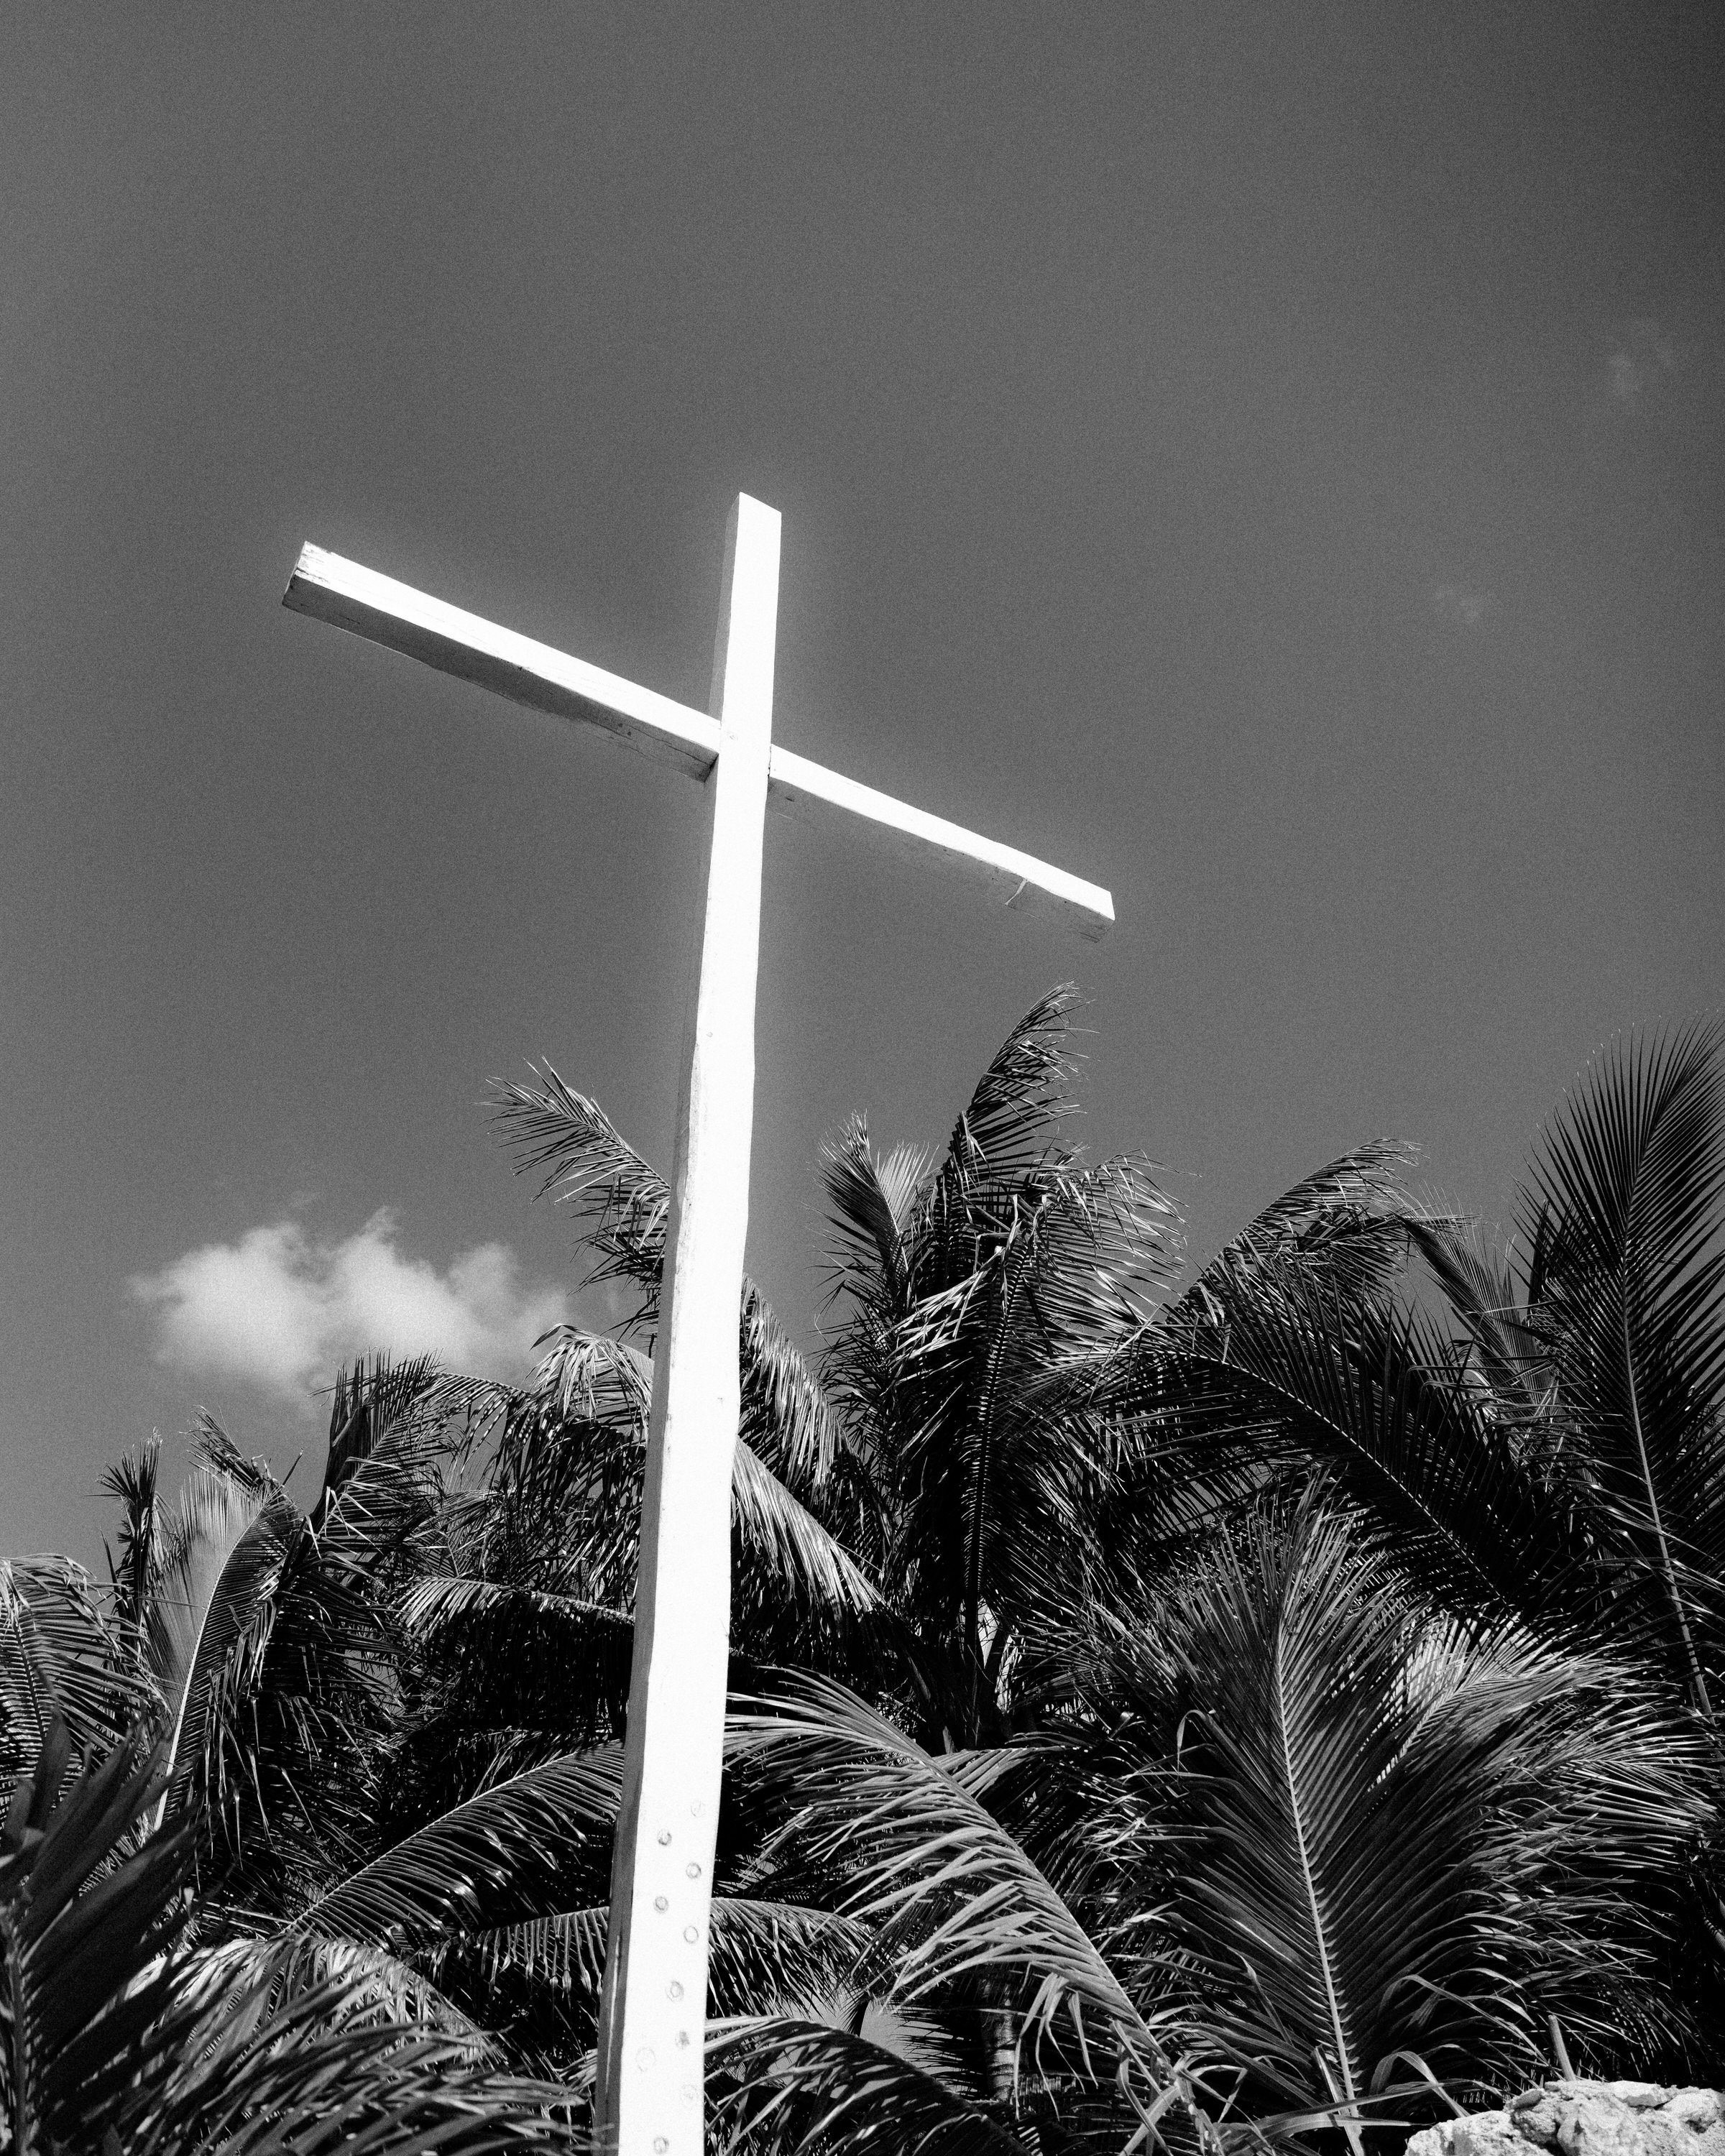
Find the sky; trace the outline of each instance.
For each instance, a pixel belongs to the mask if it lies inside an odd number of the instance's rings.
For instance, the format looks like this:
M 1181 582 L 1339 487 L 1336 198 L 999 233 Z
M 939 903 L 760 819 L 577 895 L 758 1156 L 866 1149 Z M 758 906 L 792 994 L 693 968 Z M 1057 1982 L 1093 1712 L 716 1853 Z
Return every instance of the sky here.
M 1299 1175 L 1373 1136 L 1413 1139 L 1434 1188 L 1498 1224 L 1538 1123 L 1608 1036 L 1721 1008 L 1725 421 L 1725 16 L 1705 5 L 971 5 L 164 4 L 35 3 L 9 14 L 0 103 L 0 1551 L 62 1548 L 100 1569 L 104 1466 L 158 1430 L 174 1451 L 200 1407 L 300 1485 L 316 1472 L 336 1365 L 378 1346 L 507 1374 L 557 1321 L 604 1322 L 566 1219 L 512 1174 L 480 1106 L 489 1082 L 544 1057 L 668 1168 L 702 796 L 691 780 L 283 610 L 281 588 L 307 538 L 691 704 L 705 703 L 726 508 L 741 489 L 784 515 L 776 737 L 801 753 L 1111 888 L 1120 927 L 1092 946 L 850 838 L 768 822 L 749 1267 L 806 1341 L 822 1307 L 819 1145 L 860 1109 L 880 1140 L 939 1140 L 1013 1021 L 1058 981 L 1084 991 L 1086 1145 L 1153 1157 L 1199 1260 Z

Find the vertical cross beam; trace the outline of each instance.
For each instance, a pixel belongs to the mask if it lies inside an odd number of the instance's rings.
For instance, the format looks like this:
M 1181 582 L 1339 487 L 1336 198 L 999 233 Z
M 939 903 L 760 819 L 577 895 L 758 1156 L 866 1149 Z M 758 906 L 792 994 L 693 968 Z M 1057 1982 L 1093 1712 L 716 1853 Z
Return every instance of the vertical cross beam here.
M 754 1075 L 754 1030 L 764 822 L 770 752 L 780 536 L 778 512 L 742 495 L 732 511 L 716 649 L 711 707 L 721 729 L 719 756 L 705 784 L 711 798 L 705 914 L 687 1036 L 647 1459 L 622 1804 L 614 1845 L 610 1933 L 599 2021 L 594 2145 L 611 2156 L 702 2156 L 702 2061 L 713 1864 L 721 1788 L 728 1656 L 732 1468 L 739 1416 L 738 1321 L 747 1227 Z

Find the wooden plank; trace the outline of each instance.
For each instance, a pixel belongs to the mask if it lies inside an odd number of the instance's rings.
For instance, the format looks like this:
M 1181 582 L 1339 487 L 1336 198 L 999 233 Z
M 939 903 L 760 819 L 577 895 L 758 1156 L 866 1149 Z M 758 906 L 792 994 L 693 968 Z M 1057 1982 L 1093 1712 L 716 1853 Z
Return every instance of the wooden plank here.
M 1099 940 L 1112 927 L 1115 917 L 1111 896 L 1106 890 L 839 775 L 775 745 L 771 754 L 769 798 L 773 806 L 819 824 L 836 811 L 870 823 L 892 850 L 909 857 L 932 851 L 952 866 L 986 882 L 1009 907 L 1041 913 L 1076 928 L 1089 940 Z
M 534 640 L 506 629 L 308 542 L 304 547 L 284 596 L 284 605 L 482 686 L 511 701 L 560 718 L 588 721 L 606 729 L 656 759 L 704 779 L 719 753 L 720 726 L 716 719 Z
M 720 729 L 716 719 L 308 543 L 285 593 L 284 604 L 540 711 L 598 725 L 644 753 L 705 780 L 718 755 Z M 927 851 L 990 887 L 1005 906 L 1042 915 L 1098 941 L 1114 924 L 1111 896 L 1105 889 L 773 746 L 769 769 L 770 805 L 818 824 L 839 811 L 875 826 L 891 850 L 906 856 Z
M 704 2035 L 712 1870 L 720 1800 L 729 1645 L 731 1481 L 739 1415 L 738 1323 L 748 1204 L 762 868 L 772 715 L 780 529 L 778 512 L 742 495 L 732 511 L 715 663 L 715 698 L 723 747 L 708 790 L 712 802 L 698 973 L 685 1053 L 644 1497 L 622 1805 L 614 1847 L 610 1929 L 599 2023 L 594 2147 L 624 2156 L 701 2156 Z

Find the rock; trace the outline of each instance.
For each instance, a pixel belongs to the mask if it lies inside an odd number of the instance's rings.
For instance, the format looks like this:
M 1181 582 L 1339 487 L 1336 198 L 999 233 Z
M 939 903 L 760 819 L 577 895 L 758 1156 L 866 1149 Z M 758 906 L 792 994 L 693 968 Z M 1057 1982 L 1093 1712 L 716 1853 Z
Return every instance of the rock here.
M 1725 2099 L 1719 2092 L 1700 2088 L 1672 2089 L 1651 2083 L 1623 2081 L 1609 2082 L 1565 2079 L 1523 2093 L 1509 2107 L 1449 2120 L 1410 2137 L 1405 2156 L 1725 2156 Z
M 1506 2112 L 1497 2111 L 1471 2115 L 1465 2119 L 1450 2120 L 1413 2136 L 1407 2144 L 1407 2156 L 1529 2156 L 1530 2143 L 1522 2138 Z

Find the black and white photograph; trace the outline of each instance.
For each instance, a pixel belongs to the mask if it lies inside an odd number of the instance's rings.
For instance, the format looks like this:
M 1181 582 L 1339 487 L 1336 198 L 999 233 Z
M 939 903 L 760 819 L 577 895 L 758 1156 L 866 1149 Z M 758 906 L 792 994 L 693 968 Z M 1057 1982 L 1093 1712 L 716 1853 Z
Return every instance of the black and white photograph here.
M 1725 2156 L 1725 8 L 1681 0 L 13 0 L 0 30 L 0 2156 Z

